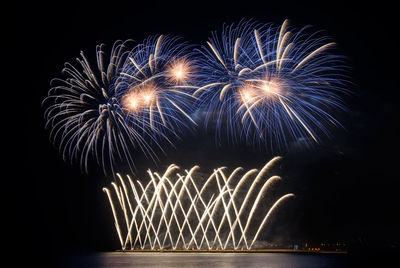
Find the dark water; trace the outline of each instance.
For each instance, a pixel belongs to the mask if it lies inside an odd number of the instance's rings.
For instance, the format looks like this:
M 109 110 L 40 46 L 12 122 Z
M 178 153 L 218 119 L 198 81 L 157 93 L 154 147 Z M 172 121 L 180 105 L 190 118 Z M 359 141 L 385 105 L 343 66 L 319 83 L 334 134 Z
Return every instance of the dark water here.
M 170 268 L 181 267 L 232 267 L 259 268 L 263 267 L 268 268 L 321 268 L 351 267 L 349 260 L 347 255 L 338 255 L 334 254 L 328 255 L 311 255 L 276 253 L 179 253 L 121 253 L 113 252 L 111 253 L 102 253 L 89 255 L 65 257 L 59 260 L 60 267 L 67 267 L 104 268 L 102 267 L 113 268 L 142 267 L 166 267 Z

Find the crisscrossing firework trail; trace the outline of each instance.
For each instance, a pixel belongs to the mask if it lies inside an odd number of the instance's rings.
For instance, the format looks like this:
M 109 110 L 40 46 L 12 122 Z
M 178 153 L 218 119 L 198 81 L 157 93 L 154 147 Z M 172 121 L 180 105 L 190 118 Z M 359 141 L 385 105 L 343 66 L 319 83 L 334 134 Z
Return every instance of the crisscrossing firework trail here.
M 204 249 L 208 250 L 217 249 L 251 249 L 254 245 L 272 213 L 284 200 L 294 196 L 291 192 L 273 200 L 271 207 L 264 208 L 265 195 L 274 184 L 282 178 L 278 176 L 265 177 L 268 171 L 281 157 L 275 157 L 260 170 L 252 169 L 239 176 L 243 168 L 237 167 L 228 177 L 224 167 L 218 168 L 199 186 L 194 175 L 200 166 L 194 166 L 183 175 L 178 172 L 172 177 L 173 173 L 180 169 L 175 163 L 168 167 L 163 175 L 148 170 L 150 181 L 144 186 L 139 180 L 134 182 L 129 175 L 125 180 L 118 174 L 119 183 L 112 183 L 112 190 L 104 188 L 109 200 L 114 218 L 116 230 L 123 250 L 144 249 L 174 249 L 197 250 Z M 260 214 L 260 209 L 262 217 L 255 216 Z

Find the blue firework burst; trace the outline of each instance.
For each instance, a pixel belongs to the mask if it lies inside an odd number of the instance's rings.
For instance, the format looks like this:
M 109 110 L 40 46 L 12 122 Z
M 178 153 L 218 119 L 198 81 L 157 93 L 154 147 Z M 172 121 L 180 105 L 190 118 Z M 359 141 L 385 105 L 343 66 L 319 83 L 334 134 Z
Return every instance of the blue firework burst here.
M 127 123 L 136 130 L 142 133 L 143 137 L 150 136 L 158 140 L 165 140 L 171 143 L 170 138 L 179 137 L 182 132 L 189 130 L 196 125 L 195 121 L 191 118 L 193 98 L 192 94 L 193 90 L 192 84 L 196 81 L 196 67 L 191 46 L 186 43 L 179 42 L 179 38 L 161 35 L 159 36 L 151 36 L 132 50 L 127 57 L 123 65 L 119 76 L 114 86 L 117 93 L 117 98 L 122 104 L 122 108 L 127 115 Z
M 194 93 L 200 106 L 206 113 L 206 122 L 215 121 L 217 138 L 226 135 L 233 141 L 243 140 L 254 145 L 265 145 L 271 147 L 287 146 L 290 140 L 302 139 L 309 143 L 318 142 L 323 135 L 329 136 L 329 125 L 341 125 L 331 114 L 331 110 L 344 109 L 341 95 L 346 92 L 346 82 L 344 57 L 331 53 L 336 44 L 320 33 L 309 33 L 309 26 L 299 30 L 289 28 L 287 19 L 280 27 L 242 20 L 239 24 L 225 26 L 221 34 L 214 32 L 208 43 L 199 50 L 202 56 L 200 62 L 202 83 Z
M 160 36 L 147 39 L 144 43 L 136 46 L 132 49 L 127 48 L 127 42 L 117 41 L 113 46 L 108 58 L 102 44 L 96 47 L 96 64 L 94 69 L 82 51 L 77 66 L 66 63 L 63 72 L 65 79 L 52 79 L 53 86 L 42 104 L 47 107 L 45 111 L 46 127 L 50 129 L 50 139 L 57 146 L 64 159 L 73 163 L 78 162 L 83 171 L 88 172 L 90 159 L 95 159 L 106 175 L 109 171 L 114 177 L 116 165 L 129 167 L 134 172 L 134 155 L 139 151 L 156 162 L 158 152 L 163 150 L 164 142 L 172 144 L 174 139 L 169 136 L 179 137 L 179 130 L 185 127 L 190 128 L 189 124 L 195 124 L 186 111 L 192 106 L 187 101 L 192 99 L 187 84 L 193 73 L 193 69 L 187 45 L 178 43 L 176 38 Z

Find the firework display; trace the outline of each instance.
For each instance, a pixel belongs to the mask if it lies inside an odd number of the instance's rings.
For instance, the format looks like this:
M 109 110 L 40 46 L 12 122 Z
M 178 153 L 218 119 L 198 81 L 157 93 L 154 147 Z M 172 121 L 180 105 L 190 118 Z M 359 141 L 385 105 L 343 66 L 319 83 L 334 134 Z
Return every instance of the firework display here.
M 184 43 L 179 43 L 177 38 L 161 35 L 147 38 L 143 43 L 138 45 L 129 54 L 123 66 L 115 83 L 115 89 L 123 109 L 127 115 L 128 123 L 131 126 L 144 136 L 159 137 L 169 140 L 168 136 L 178 135 L 179 132 L 184 129 L 190 129 L 192 125 L 196 125 L 195 121 L 188 115 L 193 112 L 191 88 L 189 84 L 195 82 L 195 65 L 189 50 L 190 46 Z
M 173 164 L 168 167 L 163 175 L 147 170 L 151 180 L 144 186 L 138 179 L 135 183 L 128 174 L 126 180 L 119 175 L 118 183 L 112 183 L 112 189 L 104 188 L 109 200 L 114 219 L 115 226 L 122 250 L 149 249 L 153 250 L 158 249 L 210 250 L 217 249 L 223 250 L 230 249 L 238 250 L 243 249 L 251 250 L 254 246 L 261 232 L 266 225 L 272 214 L 283 201 L 295 195 L 289 193 L 274 199 L 266 208 L 262 208 L 266 201 L 265 197 L 270 190 L 281 178 L 277 176 L 272 176 L 265 180 L 266 175 L 270 169 L 281 157 L 275 157 L 260 170 L 252 169 L 242 174 L 243 168 L 239 167 L 227 175 L 224 167 L 218 168 L 199 186 L 198 181 L 202 179 L 195 176 L 200 166 L 195 166 L 181 174 L 178 166 Z
M 303 139 L 307 142 L 319 142 L 321 134 L 330 136 L 326 125 L 341 125 L 328 111 L 344 109 L 340 94 L 346 92 L 345 86 L 347 82 L 344 75 L 343 57 L 330 53 L 336 45 L 329 38 L 318 33 L 308 34 L 308 27 L 298 30 L 290 28 L 287 20 L 279 27 L 258 23 L 251 20 L 225 26 L 221 34 L 214 32 L 207 44 L 200 49 L 201 57 L 201 71 L 202 83 L 194 93 L 206 115 L 206 122 L 215 121 L 218 139 L 226 135 L 233 141 L 243 140 L 252 145 L 264 145 L 270 148 L 287 146 L 289 140 Z
M 341 126 L 332 114 L 336 110 L 345 110 L 341 95 L 347 92 L 344 57 L 331 53 L 335 46 L 331 39 L 319 33 L 310 32 L 308 26 L 299 30 L 290 28 L 287 20 L 279 27 L 249 20 L 226 26 L 221 33 L 214 32 L 207 45 L 198 48 L 169 35 L 150 36 L 132 48 L 127 48 L 128 42 L 116 41 L 108 58 L 101 44 L 96 50 L 96 65 L 92 66 L 82 52 L 77 60 L 78 67 L 66 62 L 63 72 L 67 78 L 52 80 L 57 84 L 52 87 L 43 103 L 48 106 L 45 112 L 46 125 L 50 130 L 51 141 L 58 146 L 63 157 L 73 162 L 78 161 L 83 171 L 88 172 L 89 160 L 95 159 L 104 172 L 114 174 L 116 163 L 129 167 L 134 173 L 134 161 L 138 151 L 157 162 L 159 152 L 164 152 L 165 145 L 171 146 L 187 132 L 195 130 L 200 126 L 215 125 L 217 139 L 244 143 L 270 150 L 287 148 L 290 142 L 302 141 L 307 145 L 319 142 L 323 136 L 330 136 L 329 125 Z
M 114 45 L 108 58 L 105 55 L 103 46 L 97 46 L 96 53 L 97 65 L 93 68 L 82 51 L 77 61 L 80 66 L 76 67 L 67 62 L 62 72 L 66 75 L 66 79 L 53 79 L 52 84 L 57 84 L 49 90 L 48 96 L 43 102 L 48 106 L 44 114 L 47 120 L 46 127 L 50 128 L 50 137 L 52 142 L 58 146 L 61 153 L 65 159 L 75 160 L 79 161 L 81 168 L 87 172 L 89 155 L 94 154 L 98 163 L 105 170 L 114 166 L 116 153 L 119 157 L 118 161 L 125 160 L 129 164 L 131 163 L 130 148 L 133 140 L 139 140 L 141 145 L 147 150 L 151 150 L 136 132 L 126 124 L 125 116 L 116 97 L 114 92 L 110 91 L 112 81 L 122 66 L 126 55 L 126 42 L 117 41 Z
M 346 110 L 342 97 L 348 93 L 345 58 L 335 53 L 336 42 L 320 32 L 314 32 L 309 26 L 298 29 L 291 27 L 286 19 L 281 26 L 261 23 L 254 20 L 243 20 L 236 24 L 225 25 L 221 32 L 215 31 L 202 46 L 191 45 L 175 35 L 152 35 L 137 43 L 131 40 L 115 42 L 108 51 L 103 44 L 96 47 L 95 60 L 89 60 L 82 51 L 76 60 L 77 64 L 66 63 L 62 72 L 64 78 L 53 79 L 48 95 L 43 101 L 45 119 L 51 142 L 57 147 L 64 160 L 79 165 L 82 171 L 88 173 L 93 164 L 97 164 L 105 175 L 113 178 L 110 189 L 103 187 L 108 199 L 121 248 L 127 250 L 252 250 L 263 245 L 258 241 L 276 210 L 295 195 L 290 193 L 276 195 L 275 187 L 282 178 L 278 176 L 266 176 L 273 165 L 282 158 L 275 157 L 259 170 L 254 169 L 244 172 L 241 166 L 228 173 L 228 167 L 216 168 L 207 178 L 197 164 L 189 170 L 182 170 L 174 163 L 162 174 L 148 170 L 149 181 L 133 180 L 128 174 L 125 178 L 116 171 L 137 175 L 136 160 L 145 158 L 158 163 L 159 155 L 167 153 L 167 148 L 173 147 L 189 133 L 200 133 L 199 128 L 211 129 L 220 147 L 234 143 L 249 145 L 269 153 L 294 148 L 299 144 L 310 146 L 331 135 L 331 126 L 342 126 L 333 114 L 338 110 Z
M 44 101 L 45 105 L 49 104 L 45 112 L 47 122 L 46 126 L 51 129 L 50 136 L 53 143 L 58 145 L 64 159 L 77 160 L 84 171 L 88 172 L 88 163 L 90 156 L 94 157 L 105 173 L 115 174 L 114 167 L 117 163 L 125 163 L 132 171 L 134 166 L 134 152 L 141 151 L 146 156 L 156 161 L 157 155 L 154 147 L 163 151 L 163 143 L 173 144 L 173 136 L 179 137 L 179 130 L 195 123 L 188 114 L 191 107 L 189 100 L 193 97 L 185 86 L 193 73 L 187 45 L 178 43 L 176 38 L 162 36 L 149 38 L 131 50 L 126 49 L 126 42 L 117 41 L 112 48 L 109 59 L 106 58 L 103 46 L 98 46 L 96 50 L 97 65 L 94 69 L 81 51 L 81 58 L 77 59 L 80 67 L 74 67 L 71 63 L 66 63 L 63 72 L 68 78 L 52 80 L 58 84 L 50 89 L 48 96 Z

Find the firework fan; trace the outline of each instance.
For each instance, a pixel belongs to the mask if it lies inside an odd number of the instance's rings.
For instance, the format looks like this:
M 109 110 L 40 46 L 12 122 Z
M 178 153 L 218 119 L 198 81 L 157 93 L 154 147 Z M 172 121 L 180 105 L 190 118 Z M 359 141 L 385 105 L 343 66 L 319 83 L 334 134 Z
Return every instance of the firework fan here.
M 105 174 L 109 172 L 115 175 L 114 166 L 118 164 L 128 166 L 133 173 L 134 167 L 134 152 L 140 151 L 153 160 L 157 159 L 156 147 L 162 151 L 162 139 L 172 143 L 171 139 L 166 137 L 166 133 L 174 132 L 177 137 L 174 127 L 179 123 L 181 127 L 185 122 L 178 116 L 181 112 L 187 120 L 187 115 L 184 110 L 187 106 L 182 105 L 186 98 L 178 98 L 174 95 L 187 95 L 187 93 L 180 93 L 187 78 L 190 74 L 188 70 L 188 58 L 183 57 L 184 45 L 177 45 L 170 41 L 165 45 L 162 36 L 157 39 L 148 39 L 144 44 L 138 45 L 131 51 L 126 48 L 126 42 L 116 41 L 107 59 L 102 45 L 96 47 L 97 66 L 93 69 L 82 51 L 78 60 L 78 68 L 67 62 L 62 72 L 66 75 L 66 79 L 55 79 L 51 82 L 57 84 L 49 90 L 48 96 L 42 104 L 49 106 L 45 109 L 46 127 L 50 129 L 50 140 L 57 145 L 65 160 L 77 161 L 84 172 L 88 172 L 88 163 L 91 158 L 95 159 Z M 175 85 L 175 90 L 156 83 L 163 77 Z M 181 71 L 166 68 L 177 67 L 181 56 L 184 64 Z M 157 92 L 151 90 L 150 83 L 157 85 Z M 180 118 L 180 121 L 176 120 L 176 125 L 169 123 L 174 118 Z M 139 77 L 136 71 L 143 73 L 144 77 Z M 168 101 L 172 105 L 166 106 L 164 101 Z M 165 65 L 161 71 L 160 61 Z M 158 113 L 152 113 L 155 106 Z M 177 72 L 166 76 L 167 72 Z M 159 123 L 158 118 L 162 119 L 163 124 Z M 147 56 L 147 63 L 142 62 Z M 152 73 L 155 77 L 151 78 Z M 173 57 L 174 53 L 178 55 Z
M 344 109 L 340 95 L 345 92 L 347 82 L 343 73 L 344 68 L 343 57 L 329 53 L 336 46 L 329 38 L 318 33 L 307 34 L 308 26 L 300 30 L 290 29 L 287 20 L 279 27 L 262 24 L 252 21 L 242 21 L 237 25 L 225 26 L 221 35 L 215 32 L 200 52 L 202 56 L 200 60 L 202 83 L 194 93 L 205 113 L 206 124 L 215 121 L 218 140 L 223 135 L 228 135 L 231 141 L 245 140 L 247 143 L 275 148 L 288 145 L 290 139 L 295 140 L 303 139 L 308 144 L 319 141 L 321 135 L 329 136 L 328 125 L 340 125 L 336 119 L 330 115 L 330 110 Z

